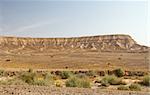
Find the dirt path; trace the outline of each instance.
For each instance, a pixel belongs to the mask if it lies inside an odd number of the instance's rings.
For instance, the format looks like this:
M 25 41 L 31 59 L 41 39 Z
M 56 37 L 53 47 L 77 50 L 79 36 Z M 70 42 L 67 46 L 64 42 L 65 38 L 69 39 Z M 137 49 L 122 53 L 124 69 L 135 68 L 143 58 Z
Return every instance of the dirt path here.
M 113 91 L 101 89 L 96 89 L 80 88 L 60 88 L 54 87 L 38 86 L 23 86 L 19 85 L 21 86 L 12 85 L 8 86 L 2 85 L 0 87 L 0 95 L 149 95 L 150 93 L 146 92 L 140 92 L 136 91 L 138 92 L 130 91 Z

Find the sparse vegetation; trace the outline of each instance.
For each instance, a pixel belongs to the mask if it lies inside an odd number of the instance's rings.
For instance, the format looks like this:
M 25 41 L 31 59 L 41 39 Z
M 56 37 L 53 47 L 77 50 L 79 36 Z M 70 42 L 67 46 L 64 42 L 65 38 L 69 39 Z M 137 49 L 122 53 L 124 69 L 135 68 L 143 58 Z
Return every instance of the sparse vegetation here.
M 87 75 L 83 73 L 80 73 L 75 76 L 78 78 L 87 78 Z
M 49 84 L 48 81 L 43 79 L 44 80 L 36 80 L 31 84 L 33 85 L 46 86 L 50 85 Z
M 28 72 L 33 73 L 33 69 L 31 68 L 30 67 Z
M 91 77 L 95 77 L 96 76 L 96 72 L 92 70 L 88 70 L 90 71 L 86 72 L 86 75 Z
M 24 73 L 19 77 L 24 81 L 24 82 L 30 84 L 34 84 L 36 76 L 36 73 L 26 72 Z
M 113 75 L 109 76 L 108 75 L 106 76 L 101 80 L 101 84 L 104 86 L 109 86 L 109 84 L 112 85 L 120 85 L 122 81 L 120 81 L 122 80 Z
M 60 77 L 63 79 L 67 79 L 72 76 L 72 72 L 68 71 L 63 71 L 60 73 Z
M 4 72 L 4 70 L 0 70 L 0 77 L 3 76 Z
M 15 78 L 13 79 L 1 80 L 0 83 L 2 85 L 25 85 L 27 83 L 24 83 L 21 79 Z
M 66 87 L 78 87 L 79 86 L 79 82 L 78 78 L 74 77 L 69 79 L 66 81 Z
M 119 68 L 120 69 L 116 69 L 115 72 L 116 76 L 121 77 L 123 77 L 125 73 L 123 69 Z
M 63 87 L 63 82 L 61 80 L 57 80 L 55 83 L 56 87 Z
M 135 91 L 140 91 L 141 90 L 141 86 L 138 84 L 134 84 L 136 83 L 132 84 L 129 86 L 129 88 L 130 90 Z
M 52 80 L 53 79 L 53 75 L 51 75 L 51 74 L 47 72 L 48 73 L 44 74 L 44 79 L 47 80 Z
M 86 88 L 90 88 L 91 87 L 90 82 L 88 79 L 80 79 L 79 84 L 80 82 L 80 86 L 78 87 Z
M 66 81 L 66 87 L 77 87 L 86 88 L 90 88 L 91 87 L 90 82 L 88 79 L 80 79 L 76 77 L 73 77 L 69 79 Z
M 141 86 L 139 84 L 133 83 L 135 84 L 132 84 L 128 86 L 121 85 L 116 89 L 121 90 L 126 90 L 137 91 L 141 91 Z
M 116 89 L 121 90 L 129 90 L 129 87 L 127 86 L 121 85 Z
M 150 86 L 150 76 L 148 75 L 144 77 L 142 81 L 142 84 L 146 86 Z
M 38 78 L 37 73 L 36 73 L 31 70 L 31 72 L 29 69 L 29 72 L 26 72 L 21 75 L 20 78 L 22 80 L 26 83 L 32 85 L 42 85 L 40 86 L 46 85 L 50 85 L 51 80 L 52 82 L 52 76 L 51 78 L 50 74 L 46 73 L 44 76 L 44 78 Z
M 124 77 L 121 78 L 114 75 L 107 75 L 103 77 L 97 75 L 94 77 L 92 77 L 96 75 L 93 72 L 94 71 L 89 71 L 89 73 L 84 72 L 74 73 L 70 71 L 60 71 L 56 74 L 55 72 L 36 72 L 32 70 L 34 69 L 29 69 L 29 70 L 25 72 L 17 73 L 20 75 L 14 76 L 11 79 L 9 76 L 7 80 L 7 77 L 8 75 L 1 79 L 0 84 L 5 85 L 35 85 L 44 86 L 48 86 L 52 85 L 58 87 L 65 87 L 63 86 L 70 87 L 88 88 L 90 88 L 92 83 L 98 83 L 93 85 L 96 85 L 97 87 L 101 87 L 100 86 L 105 88 L 111 85 L 113 88 L 113 85 L 118 85 L 117 89 L 120 90 L 124 90 L 139 91 L 141 90 L 141 86 L 139 84 L 135 84 L 141 82 L 138 80 L 139 81 L 135 81 L 135 83 L 128 86 L 126 80 L 123 80 Z M 149 76 L 145 76 L 143 79 L 143 81 L 141 83 L 148 86 L 149 80 Z

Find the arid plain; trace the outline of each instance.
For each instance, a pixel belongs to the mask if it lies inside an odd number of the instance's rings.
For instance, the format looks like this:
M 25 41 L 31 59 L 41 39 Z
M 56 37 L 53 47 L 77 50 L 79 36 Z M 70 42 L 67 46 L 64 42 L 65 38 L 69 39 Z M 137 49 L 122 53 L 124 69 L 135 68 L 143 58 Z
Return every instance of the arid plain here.
M 41 72 L 45 73 L 50 72 L 51 74 L 55 73 L 54 85 L 52 85 L 49 87 L 56 85 L 56 89 L 59 89 L 61 92 L 53 91 L 43 94 L 40 91 L 41 87 L 47 91 L 48 88 L 42 85 L 36 86 L 32 93 L 32 90 L 24 92 L 19 92 L 23 95 L 53 95 L 68 95 L 80 95 L 78 94 L 85 95 L 94 95 L 91 93 L 95 92 L 95 95 L 100 95 L 104 92 L 106 95 L 110 94 L 113 89 L 116 93 L 112 92 L 113 95 L 120 92 L 120 95 L 126 95 L 131 93 L 140 95 L 148 95 L 149 90 L 149 86 L 142 86 L 141 89 L 143 90 L 137 92 L 131 91 L 126 92 L 117 90 L 118 86 L 109 84 L 109 87 L 102 85 L 102 82 L 96 85 L 97 77 L 101 79 L 107 75 L 113 75 L 117 73 L 113 72 L 118 69 L 122 69 L 124 73 L 122 77 L 123 81 L 128 80 L 126 87 L 132 83 L 141 83 L 143 77 L 149 75 L 149 59 L 150 61 L 149 47 L 140 45 L 135 41 L 128 35 L 103 35 L 101 36 L 89 36 L 85 37 L 63 38 L 28 38 L 6 37 L 0 37 L 0 68 L 3 73 L 1 76 L 0 81 L 12 79 L 15 77 L 21 75 L 17 72 L 28 72 L 29 69 L 36 73 Z M 83 76 L 87 76 L 90 81 L 91 86 L 83 88 L 76 86 L 78 88 L 70 88 L 65 86 L 65 81 L 70 80 L 67 78 L 63 79 L 58 76 L 57 72 L 64 72 L 64 71 L 68 72 L 72 72 L 75 74 L 86 74 Z M 16 91 L 12 90 L 8 90 L 6 85 L 9 85 L 2 83 L 0 90 L 3 94 L 1 95 L 12 95 L 12 94 L 16 95 L 20 94 Z M 32 86 L 24 84 L 18 84 L 22 90 L 24 85 L 29 89 Z M 85 90 L 79 92 L 75 89 L 84 89 Z M 33 93 L 35 89 L 39 89 L 37 93 Z M 62 92 L 61 89 L 67 89 L 66 92 Z M 14 89 L 14 87 L 9 84 L 10 88 Z M 57 85 L 57 81 L 59 81 L 59 88 Z M 38 78 L 41 78 L 41 74 L 39 74 Z M 7 90 L 5 94 L 4 90 Z M 90 76 L 88 72 L 90 72 Z M 85 91 L 87 88 L 87 92 Z M 56 92 L 55 94 L 52 92 Z

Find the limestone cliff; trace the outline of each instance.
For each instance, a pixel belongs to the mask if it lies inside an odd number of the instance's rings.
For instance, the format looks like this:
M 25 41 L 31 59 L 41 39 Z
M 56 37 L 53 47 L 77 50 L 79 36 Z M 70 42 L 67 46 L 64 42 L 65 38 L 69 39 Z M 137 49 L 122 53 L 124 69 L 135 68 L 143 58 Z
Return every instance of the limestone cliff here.
M 143 51 L 147 51 L 148 47 L 144 46 L 142 46 L 138 44 L 128 35 L 103 35 L 99 36 L 91 36 L 81 37 L 63 38 L 32 38 L 14 37 L 0 37 L 0 49 L 3 50 L 14 50 L 29 49 L 29 48 L 33 50 L 41 50 L 41 51 L 49 49 L 72 49 L 91 50 L 108 51 Z

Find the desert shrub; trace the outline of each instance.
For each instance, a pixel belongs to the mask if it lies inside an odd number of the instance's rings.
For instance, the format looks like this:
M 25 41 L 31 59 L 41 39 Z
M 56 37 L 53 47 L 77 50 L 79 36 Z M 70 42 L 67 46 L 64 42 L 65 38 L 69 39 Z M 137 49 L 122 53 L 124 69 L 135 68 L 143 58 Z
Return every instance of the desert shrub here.
M 36 77 L 36 73 L 26 72 L 24 73 L 20 76 L 20 77 L 24 82 L 30 84 L 34 84 Z
M 47 73 L 44 75 L 44 79 L 47 80 L 52 80 L 53 79 L 53 75 L 51 73 Z
M 21 80 L 17 78 L 12 79 L 2 80 L 0 82 L 1 85 L 25 85 L 25 83 Z
M 60 78 L 60 77 L 56 75 L 52 75 L 52 79 L 55 80 L 61 79 Z
M 96 72 L 92 70 L 90 70 L 86 72 L 86 75 L 89 76 L 93 77 L 96 76 Z
M 0 77 L 3 76 L 4 72 L 4 70 L 0 70 Z
M 63 71 L 59 74 L 62 79 L 69 79 L 67 78 L 71 77 L 72 73 L 73 72 L 67 71 Z
M 125 73 L 123 69 L 119 68 L 120 69 L 116 69 L 115 72 L 116 76 L 120 77 L 124 76 Z
M 96 77 L 95 83 L 101 83 L 101 79 L 98 77 L 97 79 Z
M 142 81 L 142 84 L 146 86 L 150 86 L 150 76 L 148 75 L 144 77 Z
M 1 80 L 0 83 L 0 85 L 9 85 L 13 83 L 9 80 Z
M 40 78 L 39 80 L 37 73 L 31 72 L 26 72 L 22 74 L 19 78 L 26 83 L 32 85 L 37 85 L 44 86 L 45 85 L 46 86 L 52 84 L 52 79 L 49 74 L 47 74 L 43 77 L 45 78 Z
M 127 86 L 121 85 L 116 89 L 121 90 L 129 90 L 129 87 Z
M 109 80 L 104 80 L 106 79 L 102 80 L 101 81 L 101 85 L 107 87 L 110 85 L 108 81 Z
M 75 77 L 68 79 L 66 82 L 66 87 L 75 87 L 86 88 L 90 88 L 91 87 L 90 82 L 88 79 L 81 79 Z
M 117 85 L 121 84 L 122 80 L 113 75 L 109 76 L 104 76 L 106 77 L 102 78 L 101 83 L 103 86 L 108 86 L 109 84 L 113 85 Z
M 31 84 L 33 85 L 46 86 L 50 85 L 49 84 L 49 81 L 42 79 L 44 80 L 33 80 L 35 81 Z
M 33 73 L 33 69 L 31 68 L 29 68 L 28 72 Z
M 79 86 L 79 82 L 78 78 L 73 77 L 73 78 L 68 79 L 65 84 L 66 84 L 66 87 L 78 87 Z
M 62 87 L 63 86 L 63 82 L 61 80 L 57 80 L 55 83 L 56 87 Z
M 75 76 L 78 78 L 87 78 L 87 75 L 84 73 L 80 73 Z
M 135 91 L 140 91 L 141 90 L 141 86 L 138 84 L 134 84 L 136 83 L 132 84 L 129 86 L 129 88 L 130 90 Z
M 90 82 L 88 79 L 80 79 L 79 82 L 80 83 L 79 87 L 84 88 L 90 88 L 91 87 Z

